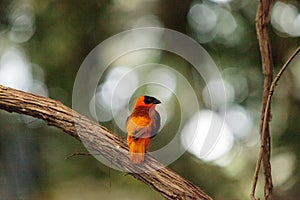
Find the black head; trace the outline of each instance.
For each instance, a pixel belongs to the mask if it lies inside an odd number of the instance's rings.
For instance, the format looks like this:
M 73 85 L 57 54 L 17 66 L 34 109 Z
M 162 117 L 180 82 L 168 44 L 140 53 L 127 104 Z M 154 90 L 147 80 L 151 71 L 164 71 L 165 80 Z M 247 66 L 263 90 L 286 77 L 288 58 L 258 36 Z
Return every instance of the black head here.
M 144 103 L 147 104 L 160 104 L 161 102 L 155 98 L 150 96 L 144 96 Z

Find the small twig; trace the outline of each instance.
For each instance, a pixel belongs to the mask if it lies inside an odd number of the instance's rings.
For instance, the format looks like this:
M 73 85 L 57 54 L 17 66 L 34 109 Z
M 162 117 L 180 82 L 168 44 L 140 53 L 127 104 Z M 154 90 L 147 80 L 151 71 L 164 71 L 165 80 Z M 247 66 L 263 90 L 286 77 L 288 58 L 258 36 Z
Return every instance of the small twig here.
M 257 183 L 259 170 L 260 168 L 264 150 L 265 138 L 265 129 L 267 125 L 267 120 L 268 110 L 269 109 L 265 109 L 264 116 L 261 139 L 262 139 L 261 144 L 262 144 L 260 150 L 258 159 L 256 165 L 255 170 L 254 179 L 251 192 L 251 199 L 254 200 L 255 200 L 255 190 Z M 276 88 L 277 83 L 285 70 L 291 62 L 296 56 L 299 52 L 300 51 L 300 47 L 298 47 L 295 51 L 289 58 L 279 71 L 276 76 L 272 82 L 270 87 L 268 96 L 267 100 L 266 105 L 267 108 L 270 106 L 272 97 L 274 92 L 275 86 Z
M 280 70 L 274 79 L 271 86 L 270 91 L 271 92 L 273 93 L 275 87 L 280 78 L 285 70 L 291 62 L 296 56 L 299 53 L 300 49 L 300 45 L 289 58 Z M 269 96 L 272 96 L 272 94 L 269 94 Z
M 71 158 L 72 157 L 80 155 L 88 156 L 95 155 L 87 152 L 75 152 L 71 154 L 66 157 L 65 160 L 67 160 Z

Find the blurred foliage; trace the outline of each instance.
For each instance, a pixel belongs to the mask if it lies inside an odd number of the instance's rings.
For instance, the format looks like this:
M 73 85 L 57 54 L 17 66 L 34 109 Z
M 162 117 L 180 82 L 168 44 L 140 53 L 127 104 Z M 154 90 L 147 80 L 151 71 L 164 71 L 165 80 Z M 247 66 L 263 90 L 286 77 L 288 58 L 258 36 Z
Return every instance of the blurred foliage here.
M 122 31 L 137 27 L 159 26 L 179 31 L 192 37 L 204 46 L 218 66 L 225 80 L 235 90 L 235 96 L 230 103 L 240 106 L 247 111 L 253 122 L 250 132 L 246 139 L 235 136 L 234 144 L 226 162 L 221 164 L 201 160 L 187 152 L 179 159 L 170 165 L 170 168 L 200 187 L 215 199 L 247 199 L 249 196 L 258 148 L 258 137 L 263 77 L 260 66 L 260 56 L 255 33 L 255 24 L 256 1 L 248 0 L 216 1 L 148 0 L 98 0 L 62 0 L 30 1 L 20 0 L 9 1 L 1 0 L 0 5 L 0 56 L 1 60 L 0 69 L 3 69 L 3 58 L 6 51 L 13 48 L 15 53 L 22 56 L 31 67 L 32 79 L 31 87 L 27 91 L 48 96 L 70 106 L 72 102 L 72 89 L 76 74 L 83 60 L 93 48 L 106 39 Z M 0 157 L 0 199 L 163 199 L 155 191 L 123 173 L 110 169 L 91 157 L 83 157 L 79 156 L 65 159 L 70 153 L 86 150 L 80 143 L 55 128 L 49 127 L 40 121 L 29 117 L 1 112 Z M 300 195 L 300 137 L 299 133 L 300 99 L 300 59 L 298 55 L 280 80 L 274 96 L 271 127 L 272 137 L 272 163 L 276 199 L 297 199 Z M 291 15 L 284 15 L 287 9 L 296 12 L 300 5 L 296 0 L 275 5 L 277 5 L 270 31 L 276 72 L 299 44 L 299 36 L 278 21 L 275 14 L 283 13 L 281 17 L 290 19 Z M 196 97 L 201 98 L 204 85 L 195 75 L 193 70 L 189 66 L 184 74 L 194 83 L 195 90 L 200 90 Z M 170 56 L 159 59 L 162 64 L 178 66 L 183 63 Z M 174 127 L 168 124 L 163 133 L 172 132 Z M 105 122 L 106 126 L 114 129 L 115 123 Z M 263 188 L 262 178 L 260 178 L 258 187 Z M 259 194 L 262 195 L 262 190 L 258 189 Z M 177 121 L 178 116 L 171 119 Z

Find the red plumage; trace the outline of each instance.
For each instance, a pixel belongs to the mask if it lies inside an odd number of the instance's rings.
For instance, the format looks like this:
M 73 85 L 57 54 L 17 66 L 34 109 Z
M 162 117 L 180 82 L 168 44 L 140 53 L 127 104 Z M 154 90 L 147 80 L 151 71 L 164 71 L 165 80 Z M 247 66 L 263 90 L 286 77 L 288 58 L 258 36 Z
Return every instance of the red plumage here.
M 129 148 L 130 159 L 133 163 L 137 164 L 141 163 L 144 159 L 144 155 L 146 151 L 147 146 L 149 145 L 150 139 L 155 136 L 160 127 L 160 115 L 155 109 L 156 104 L 162 103 L 154 97 L 146 96 L 140 96 L 136 101 L 134 108 L 130 116 L 128 117 L 126 122 L 127 140 Z

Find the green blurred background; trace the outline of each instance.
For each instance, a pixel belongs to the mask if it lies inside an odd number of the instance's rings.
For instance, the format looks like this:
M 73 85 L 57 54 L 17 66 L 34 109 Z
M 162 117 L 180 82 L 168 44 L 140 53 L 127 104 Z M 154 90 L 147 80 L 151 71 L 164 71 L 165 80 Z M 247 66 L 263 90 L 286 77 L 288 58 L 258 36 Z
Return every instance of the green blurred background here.
M 206 49 L 217 65 L 224 79 L 227 98 L 225 102 L 219 103 L 227 105 L 226 125 L 227 135 L 222 142 L 215 144 L 221 148 L 213 157 L 200 157 L 191 149 L 173 163 L 169 167 L 198 186 L 215 199 L 248 199 L 252 183 L 254 169 L 259 147 L 259 126 L 263 77 L 260 66 L 261 62 L 255 31 L 255 17 L 257 2 L 252 0 L 213 0 L 209 1 L 155 0 L 79 0 L 75 1 L 65 0 L 16 0 L 12 1 L 2 0 L 0 4 L 0 84 L 48 97 L 60 101 L 68 106 L 72 107 L 72 90 L 77 71 L 85 58 L 93 48 L 106 39 L 122 31 L 139 27 L 154 26 L 169 28 L 188 35 L 197 41 Z M 66 159 L 72 153 L 86 150 L 82 144 L 61 131 L 31 117 L 0 111 L 0 199 L 163 199 L 158 193 L 124 173 L 109 168 L 91 156 L 79 156 Z M 297 56 L 282 77 L 276 89 L 272 106 L 271 132 L 272 136 L 272 156 L 271 161 L 275 196 L 279 199 L 298 199 L 300 195 L 300 128 L 299 124 L 300 104 L 300 56 Z M 275 70 L 279 69 L 299 44 L 300 28 L 299 1 L 275 1 L 272 10 L 270 32 Z M 196 92 L 201 110 L 194 114 L 203 120 L 212 115 L 224 116 L 221 107 L 217 110 L 211 110 L 205 101 L 205 84 L 192 67 L 183 59 L 167 53 L 147 53 L 153 57 L 142 60 L 127 61 L 126 66 L 150 62 L 162 63 L 178 70 L 188 79 Z M 167 118 L 159 139 L 153 139 L 153 149 L 158 148 L 171 139 L 168 133 L 176 131 L 174 126 L 180 119 L 180 106 L 175 97 L 168 99 Z M 101 123 L 120 134 L 125 140 L 125 135 L 108 116 Z M 169 79 L 176 82 L 175 91 L 180 93 L 185 91 L 175 79 Z M 262 197 L 263 178 L 260 178 L 257 192 Z M 126 65 L 120 60 L 110 68 L 117 69 L 117 65 Z M 136 74 L 141 78 L 146 75 Z M 107 76 L 111 75 L 108 69 Z M 140 88 L 141 92 L 147 89 Z

